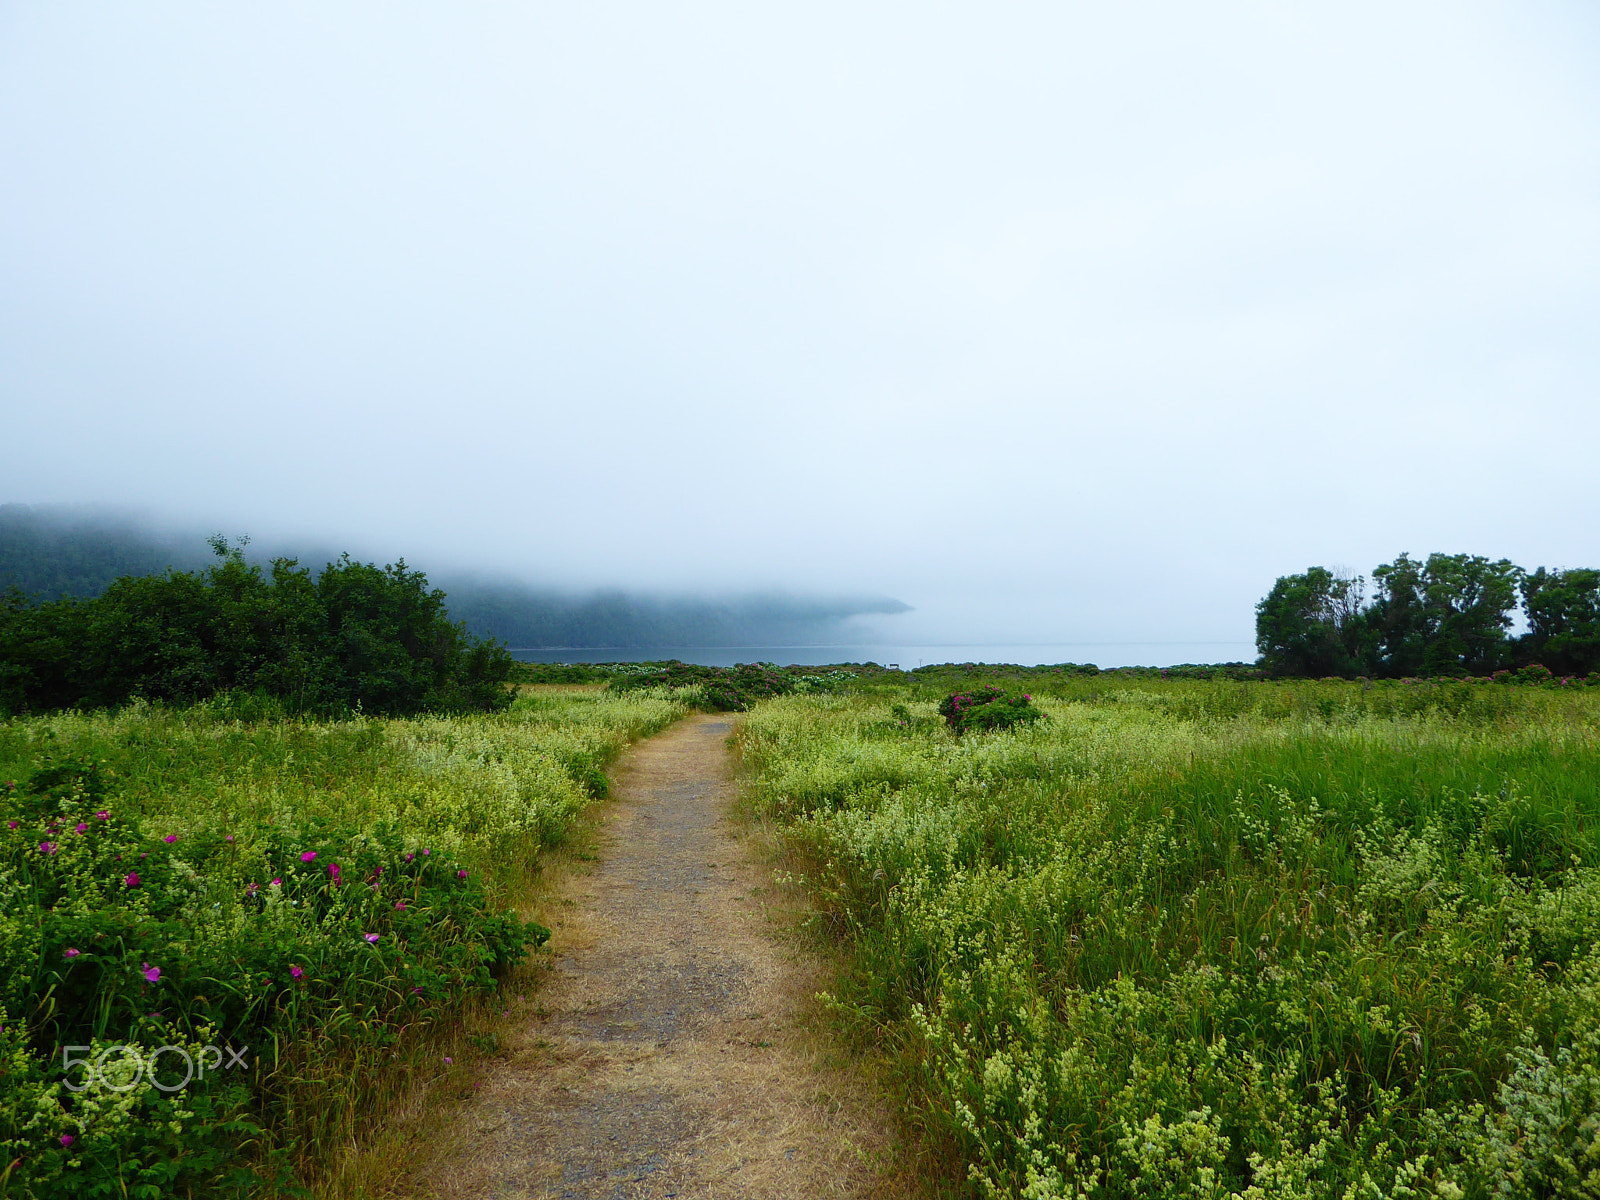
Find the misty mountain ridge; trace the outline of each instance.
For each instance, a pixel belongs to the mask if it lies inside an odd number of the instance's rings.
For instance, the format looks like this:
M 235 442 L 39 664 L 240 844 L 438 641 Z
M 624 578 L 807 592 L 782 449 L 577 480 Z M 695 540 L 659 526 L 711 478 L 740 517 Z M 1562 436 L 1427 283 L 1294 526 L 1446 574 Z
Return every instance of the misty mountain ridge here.
M 445 591 L 450 614 L 476 636 L 497 638 L 513 649 L 776 646 L 831 644 L 858 639 L 862 631 L 851 624 L 856 618 L 910 612 L 910 605 L 882 596 L 800 596 L 776 592 L 694 596 L 607 589 L 582 592 L 457 571 L 428 574 L 432 585 Z M 17 589 L 33 602 L 97 596 L 118 577 L 201 570 L 217 561 L 201 535 L 160 528 L 116 509 L 0 504 L 0 592 Z M 245 558 L 264 565 L 276 557 L 289 557 L 314 568 L 339 556 L 323 547 L 251 544 Z
M 799 597 L 775 593 L 724 597 L 661 596 L 613 590 L 576 594 L 531 589 L 525 584 L 459 578 L 444 586 L 452 615 L 482 636 L 495 636 L 514 649 L 543 648 L 793 646 L 834 643 L 846 638 L 845 623 L 856 617 L 909 612 L 909 605 L 883 597 Z

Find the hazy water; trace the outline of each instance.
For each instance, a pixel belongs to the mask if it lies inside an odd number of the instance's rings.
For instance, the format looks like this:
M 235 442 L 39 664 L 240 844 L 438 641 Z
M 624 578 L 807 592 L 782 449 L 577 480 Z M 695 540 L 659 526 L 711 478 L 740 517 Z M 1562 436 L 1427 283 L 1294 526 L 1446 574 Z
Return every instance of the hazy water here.
M 1104 668 L 1123 666 L 1171 666 L 1184 663 L 1254 662 L 1257 650 L 1252 642 L 1144 642 L 1140 643 L 1068 643 L 1046 644 L 932 645 L 841 644 L 837 645 L 694 647 L 675 646 L 548 648 L 512 648 L 513 656 L 521 661 L 547 663 L 678 660 L 702 665 L 723 666 L 752 662 L 772 662 L 781 665 L 817 665 L 850 662 L 896 665 L 904 669 L 936 663 L 1003 663 L 1030 666 L 1064 663 L 1092 663 Z

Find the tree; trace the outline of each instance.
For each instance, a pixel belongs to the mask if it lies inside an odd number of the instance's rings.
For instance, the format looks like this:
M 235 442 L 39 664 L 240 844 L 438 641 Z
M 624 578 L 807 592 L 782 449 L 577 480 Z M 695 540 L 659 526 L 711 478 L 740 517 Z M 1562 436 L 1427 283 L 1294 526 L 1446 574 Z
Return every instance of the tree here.
M 1315 677 L 1338 675 L 1353 677 L 1363 672 L 1365 624 L 1362 619 L 1365 579 L 1344 577 L 1321 567 L 1310 567 L 1304 574 L 1279 577 L 1270 593 L 1256 607 L 1256 640 L 1263 667 L 1275 675 Z
M 1543 566 L 1522 580 L 1521 589 L 1530 629 L 1518 644 L 1519 658 L 1526 663 L 1539 662 L 1559 675 L 1583 675 L 1600 669 L 1600 570 L 1582 569 L 1547 571 Z
M 120 578 L 96 599 L 33 605 L 16 593 L 0 609 L 0 710 L 114 706 L 135 697 L 184 704 L 234 690 L 279 698 L 291 712 L 338 713 L 353 709 L 382 714 L 495 709 L 509 702 L 510 656 L 500 643 L 475 639 L 447 615 L 444 595 L 403 562 L 383 568 L 342 558 L 314 578 L 291 558 L 273 561 L 270 575 L 242 558 L 243 543 L 232 546 L 218 537 L 211 544 L 221 561 L 203 572 Z
M 317 594 L 326 619 L 326 661 L 334 667 L 333 693 L 337 702 L 351 707 L 359 700 L 365 710 L 412 712 L 422 710 L 492 707 L 510 670 L 510 659 L 502 647 L 470 637 L 463 624 L 449 620 L 443 591 L 428 588 L 425 574 L 407 569 L 404 560 L 384 568 L 354 562 L 347 555 L 327 566 L 317 581 Z
M 1375 637 L 1378 672 L 1391 676 L 1487 674 L 1509 662 L 1511 645 L 1507 636 L 1523 571 L 1507 560 L 1491 561 L 1481 556 L 1433 554 L 1422 564 L 1403 554 L 1373 571 L 1379 594 L 1367 617 Z

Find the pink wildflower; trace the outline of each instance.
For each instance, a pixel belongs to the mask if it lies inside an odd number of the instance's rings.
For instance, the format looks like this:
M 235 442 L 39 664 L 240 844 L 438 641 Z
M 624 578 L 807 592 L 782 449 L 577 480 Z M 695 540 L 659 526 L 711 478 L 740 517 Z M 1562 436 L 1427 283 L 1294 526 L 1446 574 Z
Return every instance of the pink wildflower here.
M 301 980 L 304 975 L 303 969 L 297 965 L 293 965 L 290 970 L 290 974 L 295 981 Z
M 317 851 L 305 851 L 300 857 L 302 862 L 310 862 L 316 859 L 317 855 Z
M 170 844 L 175 843 L 178 839 L 178 835 L 174 833 L 167 835 L 162 839 L 165 843 Z
M 142 964 L 142 975 L 148 983 L 155 983 L 159 982 L 162 973 L 160 967 L 152 967 L 147 961 Z
M 140 882 L 139 875 L 135 872 L 126 875 L 124 879 L 125 886 L 130 888 L 139 886 Z
M 87 823 L 80 822 L 75 827 L 74 832 L 81 835 L 87 831 L 88 827 Z
M 68 959 L 72 959 L 81 955 L 81 951 L 73 947 L 69 947 L 64 952 L 64 957 Z

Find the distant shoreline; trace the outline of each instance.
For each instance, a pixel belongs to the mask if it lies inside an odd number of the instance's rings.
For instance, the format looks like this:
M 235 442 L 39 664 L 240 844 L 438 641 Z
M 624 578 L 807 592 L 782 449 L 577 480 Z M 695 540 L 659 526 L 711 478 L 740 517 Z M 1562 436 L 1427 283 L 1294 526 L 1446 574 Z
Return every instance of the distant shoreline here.
M 1091 663 L 1104 669 L 1256 661 L 1256 647 L 1248 642 L 1198 641 L 1188 642 L 972 643 L 889 644 L 880 642 L 764 644 L 507 647 L 518 661 L 551 663 L 680 661 L 707 666 L 732 666 L 742 662 L 775 662 L 784 665 L 823 665 L 846 662 L 893 664 L 905 667 L 965 662 L 1027 666 Z

